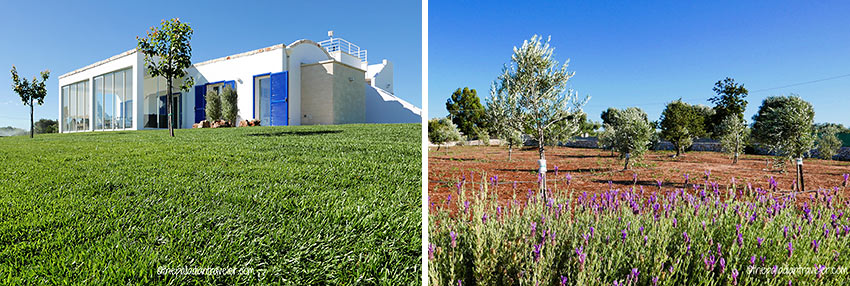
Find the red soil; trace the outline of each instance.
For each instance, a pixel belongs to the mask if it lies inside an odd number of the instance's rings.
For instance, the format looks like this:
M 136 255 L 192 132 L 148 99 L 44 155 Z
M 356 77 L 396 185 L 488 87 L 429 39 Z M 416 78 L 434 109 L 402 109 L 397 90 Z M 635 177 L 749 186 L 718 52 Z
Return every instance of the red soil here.
M 558 189 L 564 189 L 566 173 L 572 176 L 569 189 L 576 194 L 587 190 L 589 194 L 609 189 L 609 181 L 614 189 L 626 189 L 634 184 L 633 174 L 637 174 L 637 187 L 642 186 L 647 193 L 658 190 L 656 179 L 662 180 L 664 190 L 683 187 L 684 179 L 683 174 L 689 174 L 689 190 L 695 184 L 704 184 L 706 180 L 704 172 L 710 170 L 710 180 L 719 184 L 722 193 L 735 177 L 739 189 L 749 182 L 754 187 L 767 188 L 769 177 L 774 177 L 781 191 L 789 191 L 796 178 L 796 168 L 791 162 L 787 163 L 784 172 L 767 168 L 766 162 L 771 156 L 743 155 L 734 166 L 729 155 L 715 152 L 687 152 L 676 158 L 672 158 L 673 151 L 651 151 L 645 154 L 643 159 L 629 169 L 623 172 L 623 162 L 607 150 L 560 147 L 547 147 L 546 156 L 548 167 L 547 177 L 552 188 L 551 179 L 557 179 Z M 509 200 L 515 192 L 519 200 L 525 199 L 529 189 L 537 189 L 537 148 L 514 149 L 512 161 L 508 161 L 507 147 L 457 146 L 456 147 L 430 148 L 429 153 L 428 187 L 430 202 L 444 202 L 447 196 L 456 190 L 456 185 L 465 175 L 468 191 L 472 182 L 476 189 L 490 177 L 498 174 L 499 181 L 498 194 L 501 201 Z M 840 187 L 844 181 L 843 174 L 850 173 L 850 162 L 830 161 L 815 159 L 804 159 L 804 182 L 807 190 Z M 555 165 L 559 168 L 557 177 L 554 170 Z M 513 188 L 514 180 L 517 187 Z

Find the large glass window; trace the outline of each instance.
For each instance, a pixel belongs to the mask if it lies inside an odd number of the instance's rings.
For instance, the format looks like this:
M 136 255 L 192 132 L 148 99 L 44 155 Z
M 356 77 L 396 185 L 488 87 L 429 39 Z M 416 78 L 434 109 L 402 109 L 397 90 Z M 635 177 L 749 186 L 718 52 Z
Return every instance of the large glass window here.
M 268 125 L 270 121 L 270 76 L 263 76 L 255 78 L 255 102 L 257 102 L 254 113 L 256 119 L 260 119 L 261 125 L 263 124 Z
M 132 75 L 132 69 L 128 69 L 123 71 L 124 79 L 124 113 L 124 128 L 132 128 L 133 123 L 133 115 L 134 111 L 133 106 Z
M 82 131 L 89 130 L 90 126 L 89 118 L 90 112 L 90 107 L 88 106 L 91 101 L 88 97 L 88 81 L 82 81 L 72 84 L 63 86 L 61 89 L 62 97 L 62 109 L 63 131 L 67 132 L 74 131 Z
M 96 125 L 96 130 L 107 130 L 132 128 L 132 100 L 125 94 L 132 94 L 132 81 L 126 80 L 132 74 L 131 69 L 126 69 L 109 73 L 94 78 L 94 85 L 96 105 L 95 117 Z

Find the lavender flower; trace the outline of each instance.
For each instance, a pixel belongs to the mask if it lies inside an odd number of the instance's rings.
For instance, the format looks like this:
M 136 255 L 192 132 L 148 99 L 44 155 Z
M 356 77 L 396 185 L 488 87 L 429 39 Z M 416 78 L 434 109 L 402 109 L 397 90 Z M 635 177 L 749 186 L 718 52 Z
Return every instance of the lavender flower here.
M 627 237 L 627 231 L 624 229 L 621 231 L 622 237 L 623 242 L 625 242 L 625 241 Z
M 531 222 L 531 227 L 530 225 L 531 231 L 531 236 L 534 237 L 536 236 L 536 232 L 537 224 L 536 222 Z
M 638 269 L 637 268 L 633 268 L 631 271 L 631 274 L 630 279 L 637 282 L 639 274 L 640 273 Z
M 791 257 L 793 253 L 793 248 L 794 250 L 792 243 L 792 242 L 789 241 L 787 246 L 786 248 L 788 251 L 788 256 Z
M 482 216 L 482 223 L 486 224 L 488 217 L 486 213 L 485 212 Z
M 685 241 L 685 243 L 689 243 L 690 241 L 689 237 L 687 233 L 688 232 L 683 232 L 683 238 Z
M 451 244 L 452 248 L 456 248 L 457 244 L 456 245 L 457 234 L 453 231 L 451 231 L 450 234 L 451 240 Z
M 560 276 L 560 286 L 565 286 L 569 284 L 567 284 L 568 282 L 568 278 L 564 276 Z
M 538 262 L 540 257 L 540 253 L 542 245 L 543 244 L 536 244 L 532 247 L 534 247 L 533 254 L 534 262 Z
M 464 204 L 464 211 L 462 212 L 467 213 L 469 208 L 470 203 L 469 201 L 465 201 Z
M 721 257 L 719 260 L 720 266 L 720 272 L 721 274 L 724 273 L 726 267 L 726 263 L 725 259 Z
M 590 226 L 589 228 L 590 232 L 590 237 L 593 237 L 595 231 L 594 227 Z
M 757 244 L 758 248 L 760 248 L 762 244 L 763 240 L 763 238 L 759 237 L 757 237 Z
M 737 270 L 738 269 L 733 269 L 732 272 L 733 285 L 737 285 L 737 278 L 739 274 Z
M 812 242 L 812 246 L 815 253 L 817 253 L 819 248 L 819 244 L 817 240 L 815 239 L 813 239 Z
M 658 277 L 656 276 L 654 276 L 652 280 L 652 284 L 653 286 L 657 286 L 658 282 Z
M 434 258 L 434 256 L 435 248 L 433 244 L 429 243 L 428 252 L 428 256 L 429 260 L 433 260 Z
M 661 189 L 663 182 L 662 180 L 658 179 L 657 178 L 656 182 L 659 189 Z
M 565 178 L 567 182 L 568 185 L 570 185 L 572 177 L 570 173 L 567 173 L 565 176 Z
M 772 274 L 775 278 L 778 273 L 778 267 L 777 265 L 773 265 L 772 270 Z
M 558 176 L 558 173 L 559 169 L 557 165 L 555 166 L 554 167 L 555 176 Z
M 751 266 L 754 266 L 755 265 L 756 257 L 754 254 L 751 258 L 750 263 L 751 261 Z

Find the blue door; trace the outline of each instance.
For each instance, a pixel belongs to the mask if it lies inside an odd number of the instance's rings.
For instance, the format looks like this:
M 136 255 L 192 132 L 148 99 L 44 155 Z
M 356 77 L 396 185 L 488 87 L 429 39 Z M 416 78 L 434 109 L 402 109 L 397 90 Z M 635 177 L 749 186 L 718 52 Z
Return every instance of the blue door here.
M 195 88 L 195 110 L 194 108 L 195 113 L 194 118 L 196 123 L 205 120 L 205 103 L 206 85 L 196 85 Z
M 270 108 L 271 119 L 270 126 L 285 126 L 289 124 L 288 107 L 288 71 L 277 73 L 272 73 L 270 76 L 271 85 Z

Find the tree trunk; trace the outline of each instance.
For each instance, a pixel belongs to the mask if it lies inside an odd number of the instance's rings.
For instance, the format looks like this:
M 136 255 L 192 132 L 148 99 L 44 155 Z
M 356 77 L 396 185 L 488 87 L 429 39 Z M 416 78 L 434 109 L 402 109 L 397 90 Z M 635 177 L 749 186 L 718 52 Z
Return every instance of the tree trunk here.
M 676 148 L 676 155 L 674 156 L 678 157 L 680 156 L 680 152 L 682 148 L 681 147 L 681 146 L 677 144 L 673 146 Z
M 31 98 L 30 96 L 30 101 L 29 106 L 30 104 L 31 126 L 30 131 L 31 138 L 34 138 L 34 117 L 33 113 L 34 109 L 32 96 Z
M 512 159 L 512 145 L 513 144 L 509 143 L 509 161 L 508 159 L 509 163 Z
M 797 162 L 799 189 L 800 192 L 805 192 L 804 184 L 803 171 L 802 157 L 799 157 Z M 819 195 L 817 191 L 815 194 L 815 198 L 817 199 Z
M 628 170 L 629 169 L 630 153 L 626 153 L 625 158 L 625 163 L 624 170 Z
M 167 81 L 168 90 L 167 91 L 167 105 L 166 107 L 168 111 L 168 125 L 169 133 L 171 137 L 174 137 L 174 123 L 172 119 L 174 110 L 173 109 L 174 107 L 172 103 L 172 79 L 169 77 Z
M 737 151 L 734 155 L 733 163 L 732 163 L 733 165 L 737 164 L 739 156 L 739 154 Z

